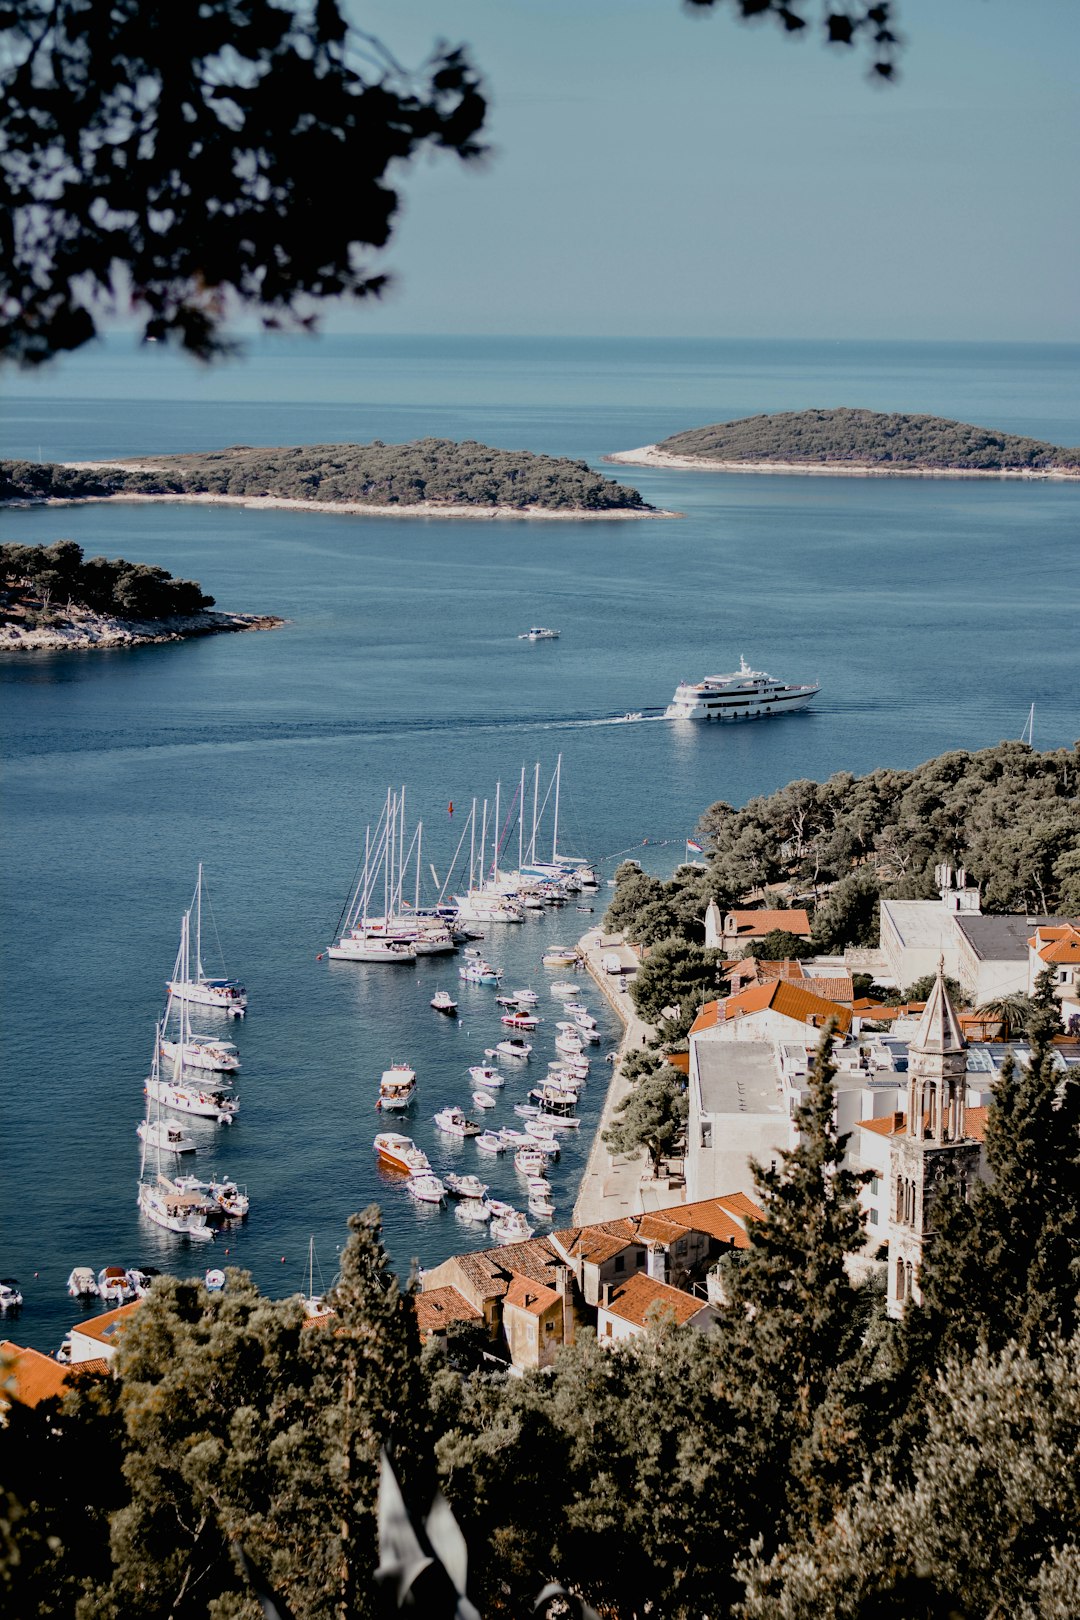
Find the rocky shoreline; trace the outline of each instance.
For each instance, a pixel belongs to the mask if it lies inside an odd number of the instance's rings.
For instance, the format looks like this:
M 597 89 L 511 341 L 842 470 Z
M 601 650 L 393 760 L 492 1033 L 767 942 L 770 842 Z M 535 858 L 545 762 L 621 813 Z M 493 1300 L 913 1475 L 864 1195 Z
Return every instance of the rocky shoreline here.
M 458 505 L 424 502 L 374 505 L 360 502 L 307 500 L 273 496 L 237 496 L 203 493 L 170 493 L 162 494 L 116 493 L 109 495 L 57 497 L 26 500 L 12 500 L 2 503 L 7 507 L 45 506 L 62 507 L 90 504 L 134 504 L 164 502 L 187 504 L 242 507 L 251 510 L 275 510 L 329 513 L 348 516 L 474 519 L 488 520 L 619 521 L 681 517 L 681 513 L 659 509 L 616 508 L 594 509 L 580 507 L 564 508 Z M 95 464 L 71 463 L 63 465 L 88 466 Z
M 53 614 L 55 622 L 47 626 L 25 626 L 9 619 L 0 622 L 0 652 L 73 651 L 131 647 L 180 641 L 206 635 L 281 628 L 287 621 L 276 616 L 205 611 L 196 614 L 155 620 L 124 620 L 78 607 Z
M 890 477 L 1040 481 L 1079 481 L 1080 474 L 1066 471 L 1034 469 L 994 469 L 923 467 L 851 462 L 798 462 L 722 460 L 708 457 L 683 456 L 664 451 L 655 443 L 627 451 L 609 453 L 602 458 L 605 462 L 632 465 L 702 471 L 790 476 Z

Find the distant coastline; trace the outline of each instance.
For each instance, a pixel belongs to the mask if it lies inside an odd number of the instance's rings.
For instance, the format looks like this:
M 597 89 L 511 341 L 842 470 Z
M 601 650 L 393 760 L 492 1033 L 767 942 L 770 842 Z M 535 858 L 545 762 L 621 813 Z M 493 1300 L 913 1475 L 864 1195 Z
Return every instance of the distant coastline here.
M 350 516 L 546 520 L 594 520 L 617 521 L 682 517 L 680 512 L 655 508 L 618 508 L 606 509 L 496 506 L 418 502 L 407 504 L 377 504 L 343 501 L 322 501 L 267 495 L 226 495 L 211 493 L 173 493 L 151 494 L 119 492 L 105 495 L 25 498 L 4 502 L 6 507 L 64 507 L 80 505 L 161 502 L 239 507 L 254 510 L 316 511 Z M 87 469 L 116 463 L 61 463 L 66 467 Z
M 678 455 L 665 451 L 654 443 L 635 449 L 604 455 L 604 462 L 711 472 L 843 477 L 967 479 L 991 479 L 1013 481 L 1080 481 L 1080 471 L 1014 468 L 1000 469 L 925 467 L 892 464 L 886 465 L 850 461 L 820 462 L 720 460 L 714 457 Z
M 0 652 L 43 652 L 125 648 L 181 641 L 206 635 L 282 628 L 287 621 L 277 616 L 231 613 L 210 610 L 152 620 L 126 619 L 78 607 L 72 607 L 52 614 L 53 623 L 26 628 L 8 620 L 0 624 Z

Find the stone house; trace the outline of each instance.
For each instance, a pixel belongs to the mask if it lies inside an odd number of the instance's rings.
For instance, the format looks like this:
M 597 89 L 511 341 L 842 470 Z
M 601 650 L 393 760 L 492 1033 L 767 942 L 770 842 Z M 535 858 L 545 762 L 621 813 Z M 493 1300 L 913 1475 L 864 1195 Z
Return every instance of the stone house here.
M 597 1314 L 597 1336 L 601 1346 L 609 1347 L 646 1334 L 653 1323 L 667 1320 L 679 1325 L 689 1325 L 704 1331 L 713 1330 L 720 1316 L 713 1305 L 697 1296 L 682 1291 L 646 1275 L 638 1275 L 620 1284 L 605 1284 Z

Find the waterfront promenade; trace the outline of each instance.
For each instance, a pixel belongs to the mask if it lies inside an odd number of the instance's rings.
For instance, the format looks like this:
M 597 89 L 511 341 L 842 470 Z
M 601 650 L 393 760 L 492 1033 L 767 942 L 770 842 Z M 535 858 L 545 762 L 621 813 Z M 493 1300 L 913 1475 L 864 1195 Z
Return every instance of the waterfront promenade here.
M 623 1022 L 625 1032 L 611 1075 L 603 1108 L 573 1211 L 574 1225 L 584 1225 L 666 1206 L 684 1199 L 685 1189 L 651 1177 L 644 1152 L 631 1156 L 613 1155 L 603 1140 L 603 1133 L 613 1122 L 614 1113 L 630 1090 L 630 1083 L 622 1073 L 621 1060 L 626 1051 L 643 1046 L 654 1038 L 656 1030 L 637 1015 L 626 987 L 626 975 L 607 974 L 603 966 L 604 957 L 617 956 L 627 970 L 636 970 L 639 960 L 619 935 L 605 935 L 600 929 L 590 930 L 579 943 L 586 969 Z

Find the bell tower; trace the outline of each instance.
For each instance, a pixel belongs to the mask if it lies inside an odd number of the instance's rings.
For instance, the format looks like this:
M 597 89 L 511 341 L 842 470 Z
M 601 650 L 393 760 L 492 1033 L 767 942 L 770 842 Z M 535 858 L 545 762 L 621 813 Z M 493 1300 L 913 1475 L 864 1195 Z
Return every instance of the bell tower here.
M 914 1039 L 909 1046 L 909 1077 L 905 1131 L 893 1140 L 890 1167 L 890 1221 L 887 1306 L 890 1316 L 901 1317 L 909 1301 L 921 1302 L 918 1278 L 922 1258 L 934 1235 L 934 1208 L 946 1187 L 959 1187 L 965 1199 L 979 1173 L 981 1148 L 966 1130 L 967 1044 L 945 987 L 942 963 Z

